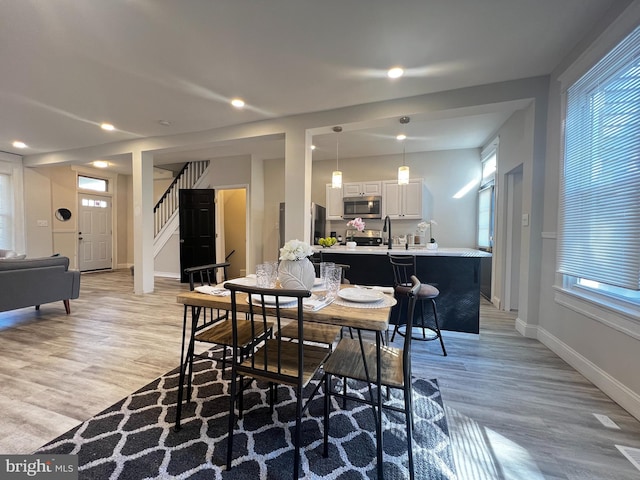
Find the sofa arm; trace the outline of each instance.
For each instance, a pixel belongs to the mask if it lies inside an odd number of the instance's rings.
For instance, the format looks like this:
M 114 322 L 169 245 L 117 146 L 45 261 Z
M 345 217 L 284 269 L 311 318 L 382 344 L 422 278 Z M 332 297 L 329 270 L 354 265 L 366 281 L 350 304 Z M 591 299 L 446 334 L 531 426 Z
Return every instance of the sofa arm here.
M 68 299 L 76 299 L 79 297 L 80 285 L 81 276 L 80 271 L 69 271 L 65 272 L 71 276 L 71 295 Z

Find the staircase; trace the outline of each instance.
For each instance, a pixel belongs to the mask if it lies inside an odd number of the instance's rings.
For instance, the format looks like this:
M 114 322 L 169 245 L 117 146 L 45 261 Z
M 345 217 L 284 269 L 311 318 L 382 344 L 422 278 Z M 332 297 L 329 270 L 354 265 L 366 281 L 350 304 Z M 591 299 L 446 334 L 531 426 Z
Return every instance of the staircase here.
M 154 208 L 154 257 L 158 254 L 168 239 L 175 231 L 178 226 L 179 194 L 179 189 L 185 189 L 200 188 L 201 181 L 206 175 L 207 170 L 209 166 L 209 160 L 197 161 L 187 163 L 178 174 L 157 203 Z

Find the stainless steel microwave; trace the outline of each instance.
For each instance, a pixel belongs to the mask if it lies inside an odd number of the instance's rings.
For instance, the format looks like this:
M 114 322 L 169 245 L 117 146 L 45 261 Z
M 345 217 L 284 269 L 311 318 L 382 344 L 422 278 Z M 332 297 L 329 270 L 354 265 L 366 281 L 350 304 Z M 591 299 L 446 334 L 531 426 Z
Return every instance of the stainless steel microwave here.
M 365 219 L 382 219 L 382 196 L 359 196 L 357 197 L 347 197 L 343 198 L 343 219 L 353 219 L 359 217 Z

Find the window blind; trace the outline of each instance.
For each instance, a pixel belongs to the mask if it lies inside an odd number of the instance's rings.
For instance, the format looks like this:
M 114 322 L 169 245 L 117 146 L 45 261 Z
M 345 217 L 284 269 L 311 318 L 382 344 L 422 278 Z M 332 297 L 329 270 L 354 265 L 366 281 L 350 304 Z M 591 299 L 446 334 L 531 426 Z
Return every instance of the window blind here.
M 0 248 L 5 249 L 13 249 L 13 210 L 11 176 L 0 172 Z
M 567 104 L 565 130 L 565 149 L 561 175 L 558 271 L 564 274 L 634 290 L 640 290 L 640 26 L 567 90 Z

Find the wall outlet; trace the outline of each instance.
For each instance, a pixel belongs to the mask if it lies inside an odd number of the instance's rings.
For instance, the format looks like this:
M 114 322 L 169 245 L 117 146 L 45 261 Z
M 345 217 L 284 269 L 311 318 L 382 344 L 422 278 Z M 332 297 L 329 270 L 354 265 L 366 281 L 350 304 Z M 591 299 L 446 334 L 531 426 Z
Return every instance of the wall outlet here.
M 49 225 L 49 224 L 48 220 L 37 220 L 37 226 L 40 227 L 48 227 Z

